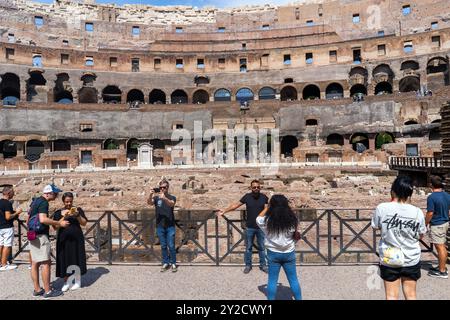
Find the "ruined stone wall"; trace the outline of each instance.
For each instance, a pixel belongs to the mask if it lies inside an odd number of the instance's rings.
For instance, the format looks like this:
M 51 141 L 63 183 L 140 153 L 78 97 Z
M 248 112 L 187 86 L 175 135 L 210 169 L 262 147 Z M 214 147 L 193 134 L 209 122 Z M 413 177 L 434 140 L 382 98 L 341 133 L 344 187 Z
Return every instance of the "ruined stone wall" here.
M 194 121 L 200 121 L 203 130 L 246 127 L 275 128 L 280 129 L 280 137 L 293 136 L 299 143 L 299 147 L 295 149 L 294 158 L 302 162 L 307 161 L 307 154 L 318 153 L 320 162 L 335 161 L 337 156 L 343 161 L 386 161 L 385 152 L 374 150 L 377 134 L 383 132 L 391 132 L 397 141 L 385 149 L 389 154 L 402 156 L 405 152 L 405 145 L 413 143 L 420 145 L 420 155 L 431 156 L 440 151 L 439 141 L 429 141 L 427 136 L 430 130 L 427 125 L 438 118 L 442 99 L 448 99 L 450 95 L 417 99 L 413 94 L 407 98 L 393 95 L 391 99 L 387 96 L 356 103 L 340 100 L 318 100 L 313 103 L 304 102 L 255 101 L 245 117 L 241 114 L 239 104 L 210 103 L 208 109 L 201 105 L 162 105 L 146 106 L 141 109 L 129 110 L 126 105 L 106 105 L 72 104 L 73 105 L 21 103 L 15 108 L 0 108 L 0 120 L 3 125 L 0 130 L 0 141 L 10 140 L 15 142 L 18 148 L 18 156 L 12 159 L 2 159 L 0 154 L 0 165 L 9 169 L 28 168 L 28 162 L 24 159 L 27 141 L 34 140 L 44 141 L 45 151 L 38 163 L 39 168 L 53 168 L 56 161 L 66 161 L 66 166 L 74 168 L 80 164 L 81 151 L 92 150 L 94 167 L 104 167 L 104 159 L 116 159 L 116 166 L 136 165 L 127 161 L 127 141 L 133 137 L 147 142 L 153 139 L 165 140 L 163 146 L 154 151 L 155 164 L 168 164 L 172 161 L 167 148 L 177 143 L 169 141 L 175 124 L 181 124 L 193 135 Z M 351 138 L 357 133 L 367 134 L 370 142 L 369 151 L 359 154 L 352 149 Z M 67 152 L 52 152 L 50 143 L 58 139 L 64 139 L 70 142 L 71 150 Z M 418 119 L 419 136 L 403 132 L 405 119 Z M 102 144 L 111 137 L 120 143 L 119 150 L 103 150 Z M 334 133 L 342 136 L 343 146 L 328 145 L 327 138 Z M 92 132 L 80 132 L 80 126 L 87 123 L 92 124 Z M 315 125 L 309 127 L 305 121 L 312 118 L 317 121 Z M 402 112 L 410 116 L 402 116 Z
M 379 82 L 388 82 L 394 92 L 398 92 L 400 88 L 400 82 L 407 77 L 417 77 L 421 85 L 426 86 L 430 78 L 435 90 L 447 84 L 448 80 L 448 73 L 427 74 L 427 65 L 432 59 L 441 57 L 439 52 L 408 57 L 419 64 L 419 70 L 402 70 L 403 57 L 377 61 L 369 61 L 359 66 L 351 64 L 342 64 L 266 70 L 258 70 L 243 73 L 213 72 L 204 74 L 208 80 L 208 84 L 199 84 L 195 83 L 195 77 L 204 75 L 188 72 L 136 72 L 98 71 L 87 68 L 74 70 L 63 65 L 38 68 L 31 68 L 32 47 L 27 47 L 26 59 L 13 60 L 14 64 L 5 62 L 5 51 L 10 46 L 0 47 L 0 75 L 11 73 L 18 76 L 20 80 L 20 101 L 27 101 L 27 82 L 32 72 L 41 73 L 46 82 L 43 91 L 45 102 L 54 102 L 53 90 L 58 75 L 66 73 L 68 77 L 67 86 L 71 88 L 75 101 L 78 99 L 78 92 L 84 85 L 82 79 L 85 74 L 95 74 L 95 79 L 91 86 L 96 88 L 99 101 L 101 101 L 103 89 L 109 85 L 116 85 L 122 92 L 122 102 L 126 101 L 128 92 L 133 89 L 141 90 L 144 94 L 145 102 L 148 102 L 149 93 L 154 89 L 162 90 L 166 96 L 166 102 L 170 102 L 170 96 L 173 91 L 181 89 L 187 93 L 190 104 L 194 92 L 200 89 L 207 91 L 210 101 L 214 100 L 214 93 L 219 89 L 224 88 L 230 91 L 232 100 L 236 100 L 236 94 L 239 89 L 246 87 L 252 90 L 257 101 L 259 89 L 267 86 L 274 88 L 279 96 L 284 87 L 293 87 L 297 94 L 299 100 L 303 98 L 304 89 L 311 84 L 317 86 L 320 92 L 320 98 L 325 98 L 327 87 L 334 82 L 342 86 L 344 98 L 350 96 L 352 86 L 358 84 L 365 86 L 368 94 L 373 95 Z M 57 59 L 58 55 L 56 49 L 37 50 L 44 56 L 48 54 Z M 378 70 L 385 64 L 392 74 L 389 78 L 384 77 L 384 73 Z M 361 69 L 367 75 L 359 80 L 353 72 Z M 103 60 L 99 59 L 99 64 L 109 62 L 109 54 L 102 54 Z M 292 83 L 284 83 L 286 79 L 292 79 Z M 441 53 L 444 58 L 449 53 Z
M 0 2 L 0 97 L 6 105 L 11 98 L 19 100 L 0 109 L 0 165 L 8 168 L 63 165 L 78 166 L 83 151 L 92 151 L 94 166 L 102 166 L 112 158 L 119 167 L 127 164 L 127 142 L 132 138 L 164 141 L 154 152 L 155 163 L 170 163 L 170 135 L 177 124 L 192 131 L 194 120 L 201 120 L 204 130 L 214 126 L 278 128 L 282 137 L 291 136 L 299 145 L 291 150 L 295 160 L 304 161 L 313 153 L 321 162 L 335 159 L 363 161 L 385 160 L 386 155 L 404 155 L 407 143 L 420 145 L 419 155 L 430 156 L 440 151 L 438 140 L 429 138 L 438 127 L 440 105 L 449 98 L 450 14 L 447 1 L 425 1 L 407 3 L 395 0 L 376 3 L 368 0 L 308 1 L 286 6 L 254 6 L 226 9 L 130 5 L 120 6 L 83 2 L 57 1 L 51 5 L 18 0 Z M 26 147 L 29 140 L 43 141 L 45 151 L 37 164 L 26 158 Z M 241 112 L 238 94 L 244 87 L 254 94 L 245 118 Z M 358 155 L 354 150 L 354 134 L 365 134 L 368 140 L 367 152 Z M 65 154 L 51 151 L 51 143 L 58 139 L 70 140 L 71 150 Z M 383 132 L 391 134 L 396 143 L 384 144 L 382 150 L 376 148 L 377 135 Z M 103 150 L 102 143 L 110 137 L 120 141 L 119 150 Z M 16 142 L 17 156 L 11 160 L 4 146 L 5 141 Z M 215 93 L 222 88 L 230 92 L 230 101 L 216 102 Z M 326 142 L 331 133 L 342 136 L 342 144 L 335 145 Z M 43 65 L 31 65 L 34 55 L 40 55 Z M 260 94 L 265 89 L 274 90 L 268 101 Z M 186 94 L 185 102 L 172 95 L 179 90 Z M 160 89 L 164 97 L 154 100 L 151 94 Z M 414 46 L 412 52 L 405 52 L 404 47 L 410 40 Z M 354 60 L 354 51 L 361 49 L 361 61 Z M 105 89 L 114 86 L 113 96 L 104 95 Z M 132 59 L 139 59 L 139 69 L 132 69 Z M 409 4 L 410 13 L 403 16 L 401 8 Z M 85 31 L 85 23 L 93 23 L 93 32 Z M 365 101 L 354 102 L 352 98 L 360 93 Z M 85 125 L 93 127 L 92 132 L 80 132 Z M 313 63 L 307 63 L 306 56 L 313 53 Z M 44 19 L 41 26 L 35 25 L 36 17 Z M 433 91 L 433 96 L 422 96 L 427 89 Z M 133 27 L 139 27 L 139 35 L 132 35 Z M 86 58 L 93 59 L 93 66 L 86 65 Z M 359 14 L 359 22 L 353 23 L 354 14 Z M 176 67 L 178 59 L 182 59 L 182 67 Z M 412 127 L 405 124 L 412 121 L 418 123 Z M 139 99 L 136 110 L 130 108 Z M 337 88 L 337 95 L 333 96 L 333 87 Z M 337 55 L 335 60 L 330 53 L 334 51 Z
M 186 6 L 169 6 L 163 7 L 143 5 L 128 5 L 120 6 L 109 4 L 101 4 L 66 1 L 58 1 L 51 4 L 45 4 L 21 0 L 12 0 L 3 4 L 11 11 L 17 11 L 11 18 L 23 22 L 31 22 L 23 18 L 18 18 L 27 14 L 39 14 L 47 18 L 64 21 L 72 28 L 80 28 L 80 21 L 103 21 L 132 25 L 147 25 L 164 27 L 174 32 L 174 26 L 184 26 L 187 31 L 217 31 L 217 27 L 225 27 L 225 31 L 252 30 L 261 29 L 263 25 L 267 25 L 271 28 L 277 28 L 289 26 L 305 26 L 307 20 L 312 20 L 316 24 L 326 24 L 335 26 L 337 30 L 348 38 L 356 35 L 362 37 L 376 34 L 378 30 L 370 30 L 366 22 L 373 16 L 374 12 L 379 13 L 382 18 L 382 29 L 389 33 L 400 33 L 399 21 L 401 21 L 401 31 L 405 33 L 419 32 L 429 28 L 431 22 L 437 19 L 440 23 L 448 25 L 448 13 L 444 10 L 448 8 L 446 0 L 434 1 L 428 0 L 407 2 L 396 0 L 392 0 L 375 3 L 369 0 L 335 1 L 298 1 L 294 4 L 281 6 L 265 5 L 219 9 L 210 7 L 200 9 Z M 411 13 L 408 17 L 401 14 L 403 5 L 410 5 Z M 365 26 L 355 26 L 352 21 L 353 14 L 360 14 L 360 24 Z
M 319 67 L 339 67 L 346 64 L 349 69 L 353 64 L 353 49 L 360 48 L 362 63 L 376 66 L 391 60 L 395 69 L 396 59 L 405 61 L 409 59 L 418 60 L 420 66 L 425 67 L 429 59 L 436 56 L 447 57 L 450 47 L 450 28 L 409 35 L 380 37 L 376 38 L 343 40 L 331 31 L 324 35 L 318 33 L 304 34 L 300 31 L 286 30 L 282 32 L 274 31 L 268 36 L 259 36 L 250 31 L 245 38 L 239 40 L 239 35 L 220 35 L 215 38 L 211 38 L 204 35 L 175 34 L 161 39 L 155 39 L 150 43 L 134 46 L 137 42 L 130 40 L 131 47 L 126 47 L 127 40 L 115 39 L 110 46 L 104 46 L 100 43 L 86 43 L 92 39 L 98 39 L 95 35 L 85 36 L 80 44 L 64 37 L 49 43 L 46 39 L 52 38 L 49 32 L 42 31 L 30 34 L 33 43 L 22 41 L 16 32 L 3 29 L 1 40 L 0 63 L 26 65 L 31 66 L 33 54 L 42 55 L 42 65 L 47 68 L 80 69 L 98 72 L 102 71 L 115 72 L 132 72 L 131 59 L 139 59 L 139 72 L 170 73 L 180 74 L 189 73 L 199 74 L 232 72 L 240 73 L 240 59 L 247 58 L 247 71 L 272 71 L 279 70 L 285 73 L 295 73 L 297 68 L 315 69 Z M 413 45 L 413 53 L 404 53 L 404 44 L 410 40 Z M 313 64 L 307 64 L 305 57 L 306 53 L 313 53 Z M 85 66 L 86 57 L 92 57 L 94 66 Z M 197 59 L 204 59 L 204 68 L 198 68 Z M 336 51 L 336 61 L 330 60 L 330 51 Z M 284 55 L 290 55 L 290 64 L 284 64 Z M 111 65 L 110 60 L 111 56 L 117 59 L 117 66 Z M 182 59 L 183 66 L 176 68 L 176 59 Z M 6 48 L 14 51 L 14 56 L 7 57 Z M 69 55 L 66 63 L 61 61 L 61 54 Z M 432 43 L 432 37 L 440 37 L 439 44 Z M 378 45 L 385 45 L 385 53 L 380 53 Z M 14 41 L 8 41 L 8 34 L 14 34 Z M 155 59 L 161 59 L 160 64 L 155 64 Z M 68 45 L 63 45 L 64 38 L 68 41 Z M 225 59 L 223 63 L 219 63 L 219 59 Z

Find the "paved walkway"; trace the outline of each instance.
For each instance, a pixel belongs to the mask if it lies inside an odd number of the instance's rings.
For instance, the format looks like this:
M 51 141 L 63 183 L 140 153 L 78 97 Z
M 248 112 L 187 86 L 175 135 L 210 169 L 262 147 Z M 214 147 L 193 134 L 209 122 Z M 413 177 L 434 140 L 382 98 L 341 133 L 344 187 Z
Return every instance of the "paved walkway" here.
M 104 300 L 113 299 L 162 299 L 166 300 L 179 299 L 218 299 L 222 300 L 257 299 L 265 299 L 265 287 L 268 276 L 255 267 L 248 275 L 242 274 L 242 267 L 230 266 L 215 267 L 197 266 L 180 266 L 177 273 L 159 273 L 159 267 L 153 266 L 106 266 L 90 265 L 88 273 L 82 278 L 83 289 L 72 291 L 57 299 L 100 299 Z M 376 273 L 377 266 L 300 266 L 298 272 L 304 299 L 371 299 L 384 299 L 384 289 L 382 283 Z M 17 270 L 0 273 L 0 300 L 19 299 L 36 299 L 31 296 L 32 288 L 29 271 L 26 265 L 20 265 Z M 436 279 L 428 277 L 423 269 L 422 276 L 418 283 L 418 298 L 435 300 L 450 299 L 450 279 Z M 285 274 L 281 272 L 279 282 L 278 299 L 291 299 L 292 295 Z M 62 280 L 58 280 L 54 282 L 54 288 L 61 288 Z

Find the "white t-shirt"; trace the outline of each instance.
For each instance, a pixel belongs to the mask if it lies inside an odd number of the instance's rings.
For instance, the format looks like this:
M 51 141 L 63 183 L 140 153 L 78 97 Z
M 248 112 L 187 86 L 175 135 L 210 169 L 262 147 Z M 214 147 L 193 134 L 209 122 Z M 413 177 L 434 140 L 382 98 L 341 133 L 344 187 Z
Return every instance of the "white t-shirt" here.
M 265 217 L 258 216 L 256 219 L 256 223 L 265 235 L 265 246 L 268 250 L 279 253 L 289 253 L 295 250 L 295 242 L 293 238 L 294 229 L 284 234 L 279 234 L 278 236 L 274 235 L 268 235 L 267 227 L 265 221 Z
M 426 233 L 426 228 L 424 215 L 421 209 L 409 204 L 394 202 L 389 202 L 378 205 L 373 216 L 371 224 L 373 228 L 381 229 L 381 234 L 380 247 L 383 245 L 399 248 L 404 255 L 404 267 L 413 266 L 420 262 L 421 250 L 419 241 L 420 235 Z

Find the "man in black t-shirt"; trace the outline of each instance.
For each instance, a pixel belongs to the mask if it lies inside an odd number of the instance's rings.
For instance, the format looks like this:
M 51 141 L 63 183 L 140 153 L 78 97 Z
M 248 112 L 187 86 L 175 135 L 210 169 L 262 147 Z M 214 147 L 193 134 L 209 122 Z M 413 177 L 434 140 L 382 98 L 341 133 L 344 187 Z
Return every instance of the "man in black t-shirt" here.
M 13 244 L 14 238 L 14 228 L 13 221 L 19 216 L 22 211 L 20 208 L 16 213 L 14 210 L 11 201 L 15 194 L 13 188 L 9 186 L 5 186 L 2 192 L 2 199 L 0 199 L 0 248 L 1 262 L 0 271 L 4 271 L 16 269 L 17 265 L 7 263 L 10 255 Z
M 219 210 L 218 213 L 221 216 L 228 212 L 233 211 L 245 204 L 247 213 L 246 218 L 246 226 L 245 235 L 246 245 L 245 258 L 244 256 L 246 266 L 243 272 L 246 274 L 250 272 L 252 268 L 252 249 L 255 235 L 257 239 L 260 267 L 263 272 L 268 272 L 264 243 L 264 234 L 256 223 L 256 219 L 261 211 L 268 205 L 268 197 L 260 192 L 261 188 L 261 183 L 257 180 L 253 180 L 250 186 L 251 192 L 246 194 L 236 203 L 223 210 Z
M 172 272 L 177 272 L 176 258 L 175 235 L 175 225 L 174 208 L 176 201 L 176 197 L 168 193 L 169 187 L 169 182 L 166 180 L 162 180 L 159 184 L 159 194 L 152 189 L 151 193 L 147 201 L 148 205 L 154 205 L 156 217 L 157 233 L 160 242 L 162 258 L 162 265 L 161 272 L 165 272 L 171 268 Z

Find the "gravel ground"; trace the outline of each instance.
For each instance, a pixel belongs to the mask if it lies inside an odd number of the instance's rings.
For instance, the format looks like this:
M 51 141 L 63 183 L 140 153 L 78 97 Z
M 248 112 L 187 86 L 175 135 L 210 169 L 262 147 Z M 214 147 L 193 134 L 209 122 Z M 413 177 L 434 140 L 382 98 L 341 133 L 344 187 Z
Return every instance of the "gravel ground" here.
M 109 266 L 89 265 L 88 272 L 82 279 L 83 286 L 80 290 L 70 291 L 57 299 L 83 300 L 136 299 L 142 300 L 159 299 L 167 300 L 186 299 L 250 300 L 265 299 L 265 288 L 267 281 L 267 275 L 255 267 L 248 275 L 242 274 L 242 267 L 232 266 L 211 267 L 207 266 L 180 266 L 177 273 L 160 273 L 160 268 L 156 266 Z M 324 300 L 351 299 L 384 299 L 384 291 L 382 283 L 376 273 L 377 266 L 302 266 L 297 269 L 304 299 Z M 32 297 L 32 286 L 27 265 L 20 265 L 18 269 L 0 273 L 0 300 L 7 300 L 42 299 Z M 450 279 L 436 279 L 426 276 L 426 270 L 422 270 L 422 277 L 418 283 L 418 298 L 435 300 L 450 299 Z M 281 271 L 277 299 L 292 299 L 292 295 L 285 275 Z M 56 280 L 53 284 L 58 290 L 62 285 L 62 280 Z M 51 272 L 54 273 L 54 265 Z

